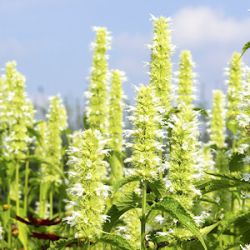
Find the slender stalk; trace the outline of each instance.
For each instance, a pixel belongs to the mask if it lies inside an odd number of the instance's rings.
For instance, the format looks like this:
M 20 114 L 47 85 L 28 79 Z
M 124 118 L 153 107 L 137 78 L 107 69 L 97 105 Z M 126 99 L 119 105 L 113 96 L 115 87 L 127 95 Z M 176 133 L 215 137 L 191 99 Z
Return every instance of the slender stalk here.
M 10 195 L 8 191 L 7 203 L 8 205 L 8 247 L 11 248 L 12 237 L 11 228 L 10 218 L 11 214 L 10 215 L 11 211 L 11 206 Z M 10 180 L 8 177 L 8 187 L 10 187 Z
M 54 218 L 53 217 L 53 191 L 51 188 L 50 193 L 50 219 Z
M 19 214 L 20 210 L 19 195 L 19 168 L 20 168 L 18 163 L 16 161 L 16 171 L 15 175 L 16 173 L 15 177 L 16 193 L 17 196 L 16 199 L 17 197 L 16 202 L 16 215 L 21 215 Z
M 43 182 L 41 182 L 40 185 L 39 203 L 39 214 L 40 218 L 45 218 L 46 208 L 47 190 L 46 192 L 47 188 L 47 187 L 45 183 Z
M 141 250 L 142 250 L 146 249 L 145 244 L 145 237 L 146 221 L 146 202 L 147 196 L 146 198 L 147 194 L 147 186 L 145 182 L 145 180 L 142 184 L 142 208 L 141 225 Z
M 29 174 L 30 170 L 29 169 L 29 161 L 26 161 L 25 168 L 25 179 L 24 194 L 24 212 L 27 217 L 28 199 L 28 188 Z

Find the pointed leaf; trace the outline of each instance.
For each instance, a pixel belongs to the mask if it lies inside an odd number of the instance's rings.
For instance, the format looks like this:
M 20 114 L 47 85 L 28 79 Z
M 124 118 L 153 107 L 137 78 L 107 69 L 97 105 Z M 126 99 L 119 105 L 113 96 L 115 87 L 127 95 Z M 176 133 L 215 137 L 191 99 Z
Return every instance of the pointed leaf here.
M 124 250 L 135 250 L 135 248 L 133 248 L 127 240 L 119 235 L 108 234 L 104 234 L 99 240 L 99 242 L 102 242 L 108 244 L 117 248 L 117 249 Z
M 248 42 L 243 46 L 241 56 L 242 57 L 250 47 L 250 41 Z
M 172 216 L 177 219 L 184 226 L 196 236 L 199 240 L 205 249 L 207 249 L 206 245 L 200 232 L 198 227 L 196 225 L 194 220 L 190 214 L 178 201 L 171 197 L 164 197 L 162 201 L 159 202 L 154 204 L 152 208 L 154 210 L 158 210 L 169 213 Z
M 118 202 L 115 203 L 110 209 L 107 214 L 109 216 L 109 220 L 107 220 L 103 226 L 103 230 L 106 232 L 110 232 L 112 229 L 117 223 L 122 215 L 128 211 L 135 208 L 141 207 L 141 200 L 139 196 L 135 193 L 134 192 L 127 195 L 126 195 L 122 201 Z
M 132 176 L 131 176 L 124 178 L 116 183 L 114 189 L 115 192 L 122 187 L 127 184 L 132 182 L 139 181 L 140 181 L 140 177 L 135 175 L 134 175 Z

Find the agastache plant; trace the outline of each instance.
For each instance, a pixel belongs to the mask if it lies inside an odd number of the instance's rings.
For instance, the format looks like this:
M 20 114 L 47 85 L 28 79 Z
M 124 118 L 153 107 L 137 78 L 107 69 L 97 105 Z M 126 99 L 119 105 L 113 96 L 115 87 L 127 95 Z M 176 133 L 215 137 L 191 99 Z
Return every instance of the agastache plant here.
M 229 170 L 227 166 L 227 159 L 224 150 L 226 146 L 225 140 L 226 138 L 226 116 L 225 101 L 225 97 L 222 91 L 218 90 L 214 90 L 213 93 L 213 99 L 211 116 L 210 127 L 210 144 L 216 146 L 217 150 L 215 154 L 215 167 L 217 171 L 221 174 L 224 174 L 229 172 Z M 218 194 L 218 198 L 221 205 L 224 209 L 228 209 L 229 205 L 229 201 L 230 199 L 229 194 L 227 190 L 223 190 Z
M 99 130 L 103 133 L 107 133 L 107 118 L 108 114 L 107 109 L 107 92 L 108 70 L 108 65 L 107 61 L 108 57 L 106 53 L 110 47 L 110 35 L 106 28 L 102 27 L 95 27 L 94 29 L 96 32 L 96 41 L 92 44 L 93 50 L 93 60 L 91 70 L 90 83 L 88 92 L 85 93 L 88 100 L 87 105 L 86 113 L 88 126 L 91 128 Z
M 227 102 L 227 111 L 226 115 L 227 121 L 227 126 L 230 131 L 235 135 L 236 135 L 237 131 L 237 122 L 236 118 L 238 114 L 239 115 L 240 111 L 239 107 L 241 91 L 242 91 L 242 65 L 241 58 L 239 53 L 234 53 L 230 62 L 229 67 L 226 71 L 228 75 L 228 81 Z M 236 143 L 235 139 L 233 143 Z M 233 150 L 236 150 L 235 146 Z
M 180 94 L 178 97 L 178 107 L 177 105 L 178 112 L 171 117 L 171 123 L 169 124 L 171 128 L 169 164 L 169 175 L 166 181 L 166 185 L 169 191 L 181 204 L 187 208 L 192 208 L 193 198 L 201 193 L 194 186 L 194 176 L 197 171 L 194 166 L 198 165 L 196 161 L 199 157 L 199 152 L 198 148 L 199 144 L 198 139 L 199 134 L 197 113 L 193 110 L 192 97 L 194 86 L 193 82 L 194 75 L 192 70 L 193 66 L 191 55 L 188 51 L 181 52 L 180 61 L 178 93 Z M 186 81 L 182 78 L 185 74 Z
M 41 165 L 41 184 L 40 191 L 44 194 L 40 194 L 41 204 L 42 207 L 40 209 L 42 215 L 44 215 L 44 208 L 45 204 L 44 197 L 48 191 L 49 192 L 50 206 L 50 217 L 54 216 L 53 215 L 53 194 L 58 186 L 62 183 L 63 173 L 63 166 L 62 159 L 63 155 L 62 140 L 61 136 L 63 131 L 67 128 L 67 114 L 61 98 L 58 96 L 54 96 L 50 98 L 50 103 L 49 110 L 47 116 L 47 124 L 41 124 L 38 129 L 41 134 L 41 143 L 38 147 L 38 151 L 45 150 L 44 154 L 46 155 L 46 160 L 48 163 Z
M 152 43 L 149 47 L 151 50 L 150 75 L 150 84 L 155 93 L 155 95 L 159 100 L 159 104 L 162 109 L 164 109 L 165 113 L 171 109 L 172 93 L 172 67 L 171 58 L 173 51 L 173 46 L 171 42 L 171 38 L 170 19 L 162 17 L 156 18 L 152 17 L 154 28 L 154 35 Z
M 103 161 L 107 150 L 104 150 L 104 146 L 107 142 L 103 138 L 100 132 L 96 130 L 89 129 L 83 132 L 75 132 L 72 138 L 72 142 L 69 148 L 68 153 L 69 158 L 68 162 L 69 168 L 69 188 L 66 190 L 69 197 L 69 209 L 70 215 L 64 219 L 73 229 L 75 238 L 78 238 L 90 242 L 99 238 L 102 232 L 102 225 L 107 217 L 104 214 L 106 200 L 109 195 L 109 187 L 102 182 L 106 176 L 107 170 L 107 162 Z
M 241 97 L 239 105 L 240 113 L 237 117 L 238 125 L 239 123 L 240 133 L 240 137 L 238 145 L 238 149 L 239 154 L 244 154 L 246 155 L 245 166 L 247 171 L 250 171 L 249 165 L 249 161 L 247 157 L 249 157 L 250 153 L 249 142 L 250 144 L 249 134 L 250 136 L 250 69 L 249 67 L 245 67 L 244 71 L 244 75 L 243 90 L 241 94 Z
M 213 93 L 213 100 L 211 117 L 210 130 L 210 140 L 211 144 L 215 145 L 219 148 L 223 148 L 225 147 L 226 129 L 226 125 L 225 120 L 226 116 L 225 103 L 225 97 L 222 91 L 218 90 L 214 90 Z
M 16 69 L 16 62 L 11 62 L 6 64 L 6 73 L 4 81 L 4 87 L 6 95 L 6 99 L 3 102 L 5 112 L 2 113 L 1 121 L 3 119 L 3 124 L 8 127 L 8 131 L 4 138 L 3 147 L 3 153 L 5 157 L 11 158 L 16 161 L 21 161 L 25 159 L 28 150 L 28 146 L 30 142 L 30 137 L 28 133 L 28 128 L 32 128 L 34 121 L 34 109 L 32 104 L 30 100 L 26 97 L 25 88 L 25 80 L 24 76 L 19 73 Z
M 63 131 L 67 128 L 67 114 L 61 98 L 58 96 L 54 96 L 50 98 L 50 103 L 49 110 L 47 116 L 48 121 L 47 124 L 47 132 L 48 154 L 48 161 L 53 165 L 53 169 L 48 165 L 44 173 L 44 174 L 50 182 L 60 183 L 60 172 L 62 172 L 62 140 L 61 135 Z
M 29 148 L 32 138 L 30 137 L 28 129 L 33 127 L 34 121 L 34 109 L 32 103 L 27 97 L 25 91 L 25 77 L 16 70 L 16 62 L 10 62 L 6 64 L 6 73 L 1 84 L 4 91 L 1 108 L 2 110 L 1 124 L 5 129 L 2 135 L 2 153 L 4 158 L 11 162 L 8 166 L 8 178 L 13 178 L 12 173 L 14 165 L 15 167 L 15 182 L 16 204 L 16 213 L 20 215 L 20 200 L 19 193 L 20 195 L 19 183 L 20 175 L 19 177 L 20 168 L 24 163 L 26 159 L 26 156 L 29 152 Z M 27 198 L 28 172 L 28 163 L 26 163 L 25 178 L 25 197 Z M 25 210 L 27 210 L 27 200 L 25 202 Z
M 45 176 L 46 170 L 45 172 L 46 167 L 45 164 L 47 163 L 41 163 L 40 168 L 39 175 L 40 181 L 39 200 L 39 204 L 38 213 L 39 217 L 44 218 L 45 218 L 46 214 L 47 196 L 47 190 L 49 186 L 45 177 L 46 175 Z M 47 125 L 46 121 L 42 121 L 37 124 L 36 129 L 39 135 L 39 139 L 36 141 L 36 145 L 35 154 L 42 158 L 47 158 L 48 147 L 47 136 Z
M 161 162 L 161 160 L 158 155 L 162 149 L 162 145 L 156 140 L 163 135 L 158 131 L 158 125 L 162 118 L 159 116 L 155 106 L 155 98 L 152 92 L 152 88 L 147 86 L 141 86 L 138 91 L 136 99 L 136 105 L 135 110 L 133 114 L 130 118 L 133 124 L 133 130 L 132 135 L 133 141 L 131 145 L 132 153 L 131 158 L 127 158 L 125 162 L 130 162 L 134 168 L 134 173 L 140 176 L 142 181 L 147 181 L 151 182 L 159 177 L 159 173 Z
M 131 158 L 128 158 L 124 161 L 132 163 L 134 174 L 140 177 L 141 181 L 142 196 L 141 227 L 141 249 L 145 249 L 145 243 L 144 239 L 146 234 L 146 215 L 147 207 L 146 203 L 147 195 L 147 183 L 159 179 L 159 175 L 161 170 L 161 158 L 159 157 L 159 153 L 162 149 L 162 145 L 160 144 L 159 139 L 162 135 L 159 131 L 158 126 L 161 120 L 161 118 L 158 113 L 155 104 L 155 98 L 151 87 L 142 85 L 138 90 L 135 109 L 133 114 L 130 118 L 133 124 L 133 130 L 132 135 L 133 141 L 131 145 L 132 153 Z
M 118 70 L 112 71 L 111 85 L 109 103 L 109 111 L 108 128 L 109 140 L 110 138 L 109 144 L 111 151 L 110 163 L 111 167 L 111 182 L 119 181 L 123 177 L 122 154 L 122 150 L 123 140 L 122 136 L 123 130 L 122 126 L 123 126 L 123 96 L 122 84 L 126 79 L 124 73 Z

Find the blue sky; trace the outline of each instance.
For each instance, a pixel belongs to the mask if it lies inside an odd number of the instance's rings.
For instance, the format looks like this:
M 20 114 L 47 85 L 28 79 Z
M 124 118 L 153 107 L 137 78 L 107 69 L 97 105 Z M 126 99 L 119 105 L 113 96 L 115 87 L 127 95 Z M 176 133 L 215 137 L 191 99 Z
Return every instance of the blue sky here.
M 8 60 L 17 60 L 19 70 L 27 77 L 27 88 L 30 96 L 36 96 L 38 87 L 42 87 L 47 95 L 53 95 L 59 93 L 70 98 L 82 98 L 82 94 L 88 84 L 86 78 L 89 74 L 89 69 L 91 65 L 91 58 L 90 43 L 95 38 L 91 26 L 106 26 L 112 33 L 113 39 L 110 54 L 110 68 L 117 68 L 125 71 L 128 79 L 124 86 L 127 95 L 132 96 L 132 84 L 147 83 L 148 77 L 144 62 L 149 60 L 149 52 L 146 46 L 152 38 L 152 25 L 149 19 L 151 14 L 157 16 L 161 15 L 173 18 L 173 41 L 177 48 L 173 57 L 176 69 L 178 61 L 178 54 L 183 49 L 190 49 L 193 54 L 193 58 L 197 65 L 196 69 L 199 83 L 200 95 L 203 100 L 209 100 L 213 88 L 224 88 L 224 79 L 223 70 L 231 56 L 233 51 L 240 50 L 243 44 L 250 39 L 250 12 L 246 11 L 250 8 L 250 2 L 246 0 L 237 1 L 233 0 L 201 0 L 179 1 L 167 0 L 129 0 L 125 1 L 107 0 L 0 0 L 0 64 L 2 68 Z M 245 61 L 250 64 L 250 52 L 245 56 Z

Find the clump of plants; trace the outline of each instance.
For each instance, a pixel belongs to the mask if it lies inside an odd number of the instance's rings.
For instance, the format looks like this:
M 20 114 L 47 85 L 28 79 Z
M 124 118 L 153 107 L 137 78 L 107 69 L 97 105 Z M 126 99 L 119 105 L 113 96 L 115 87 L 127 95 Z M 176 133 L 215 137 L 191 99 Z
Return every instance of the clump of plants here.
M 50 249 L 136 250 L 155 249 L 245 249 L 249 249 L 250 235 L 250 69 L 242 60 L 242 55 L 235 52 L 226 70 L 228 90 L 225 94 L 220 90 L 214 90 L 211 110 L 197 105 L 195 64 L 190 51 L 182 51 L 179 58 L 179 72 L 173 72 L 172 57 L 174 50 L 171 40 L 170 20 L 163 17 L 152 17 L 153 29 L 153 38 L 149 48 L 151 55 L 149 66 L 149 83 L 137 86 L 135 103 L 131 105 L 125 104 L 123 90 L 125 79 L 125 73 L 117 69 L 109 69 L 107 52 L 110 48 L 110 34 L 105 27 L 95 27 L 96 38 L 93 44 L 93 59 L 89 81 L 89 89 L 85 92 L 86 102 L 83 118 L 85 126 L 79 130 L 71 131 L 68 126 L 66 109 L 60 96 L 51 97 L 47 116 L 45 120 L 35 120 L 35 108 L 25 92 L 25 78 L 16 68 L 15 62 L 6 63 L 5 73 L 0 77 L 0 212 L 0 249 L 23 249 L 27 250 Z M 246 43 L 243 53 L 250 47 Z

